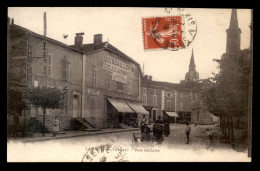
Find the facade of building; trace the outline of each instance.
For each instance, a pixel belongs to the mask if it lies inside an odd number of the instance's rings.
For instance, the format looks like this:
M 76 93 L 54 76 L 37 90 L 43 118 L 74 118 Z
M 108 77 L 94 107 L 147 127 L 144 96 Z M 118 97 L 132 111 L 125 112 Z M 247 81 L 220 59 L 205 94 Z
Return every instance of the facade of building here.
M 116 127 L 123 124 L 128 124 L 131 120 L 138 124 L 138 119 L 141 114 L 149 114 L 140 103 L 140 96 L 141 72 L 140 65 L 135 61 L 116 48 L 108 42 L 102 42 L 102 34 L 94 35 L 94 44 L 82 44 L 82 41 L 77 41 L 77 36 L 75 39 L 75 45 L 71 46 L 79 49 L 86 53 L 87 57 L 84 66 L 86 66 L 86 70 L 84 72 L 85 82 L 84 87 L 86 92 L 84 95 L 85 101 L 82 103 L 84 107 L 82 117 L 93 124 L 97 127 L 102 128 Z
M 16 70 L 12 69 L 14 74 L 20 75 L 20 79 L 19 84 L 23 85 L 22 89 L 26 90 L 26 87 L 41 87 L 45 86 L 58 89 L 65 94 L 64 102 L 65 106 L 63 109 L 52 110 L 48 109 L 46 111 L 46 128 L 50 130 L 55 116 L 57 116 L 60 121 L 60 125 L 62 130 L 70 129 L 71 125 L 70 124 L 71 118 L 80 116 L 82 112 L 81 108 L 82 90 L 82 64 L 84 53 L 81 52 L 55 40 L 40 35 L 12 23 L 12 24 L 8 26 L 8 52 L 9 50 L 8 59 L 12 61 L 9 64 L 14 66 L 8 66 L 8 68 L 16 68 Z M 25 112 L 24 116 L 26 120 L 35 120 L 35 123 L 42 123 L 43 112 L 41 109 L 31 105 Z M 46 40 L 46 54 L 44 59 L 43 48 L 43 41 Z
M 189 70 L 185 76 L 185 80 L 181 80 L 180 83 L 174 83 L 155 81 L 152 80 L 152 76 L 145 75 L 142 80 L 141 91 L 142 104 L 149 112 L 149 121 L 153 122 L 158 119 L 158 116 L 162 116 L 160 117 L 163 118 L 167 115 L 171 117 L 173 122 L 185 122 L 187 121 L 193 123 L 205 124 L 209 124 L 213 123 L 213 119 L 212 115 L 208 112 L 201 99 L 200 87 L 199 78 L 199 74 L 196 70 L 196 68 L 193 51 L 190 60 Z
M 12 23 L 8 27 L 8 59 L 12 60 L 10 68 L 15 68 L 14 73 L 20 76 L 19 82 L 24 90 L 28 87 L 40 87 L 45 86 L 61 90 L 65 96 L 63 109 L 52 110 L 46 109 L 46 127 L 50 130 L 55 116 L 58 116 L 62 130 L 66 130 L 71 129 L 76 122 L 84 123 L 87 127 L 102 128 L 114 127 L 131 122 L 138 123 L 138 117 L 143 114 L 148 115 L 148 113 L 140 103 L 141 70 L 138 63 L 107 42 L 102 42 L 102 34 L 94 35 L 94 44 L 82 44 L 83 40 L 83 33 L 77 33 L 75 39 L 75 45 L 69 46 L 55 40 L 40 35 Z M 43 111 L 39 108 L 31 105 L 25 113 L 28 121 L 32 119 L 41 124 L 43 116 Z M 46 50 L 44 55 L 43 41 L 45 41 L 45 48 Z

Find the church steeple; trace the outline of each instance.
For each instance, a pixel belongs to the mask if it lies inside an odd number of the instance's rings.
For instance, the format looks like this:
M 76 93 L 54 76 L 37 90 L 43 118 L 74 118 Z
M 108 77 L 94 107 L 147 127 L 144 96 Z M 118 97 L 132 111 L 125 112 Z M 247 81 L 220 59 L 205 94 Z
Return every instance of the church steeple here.
M 190 60 L 189 71 L 186 73 L 185 77 L 185 81 L 195 81 L 199 80 L 199 74 L 200 73 L 196 72 L 196 67 L 194 59 L 194 55 L 193 50 L 192 48 L 192 54 Z
M 189 70 L 190 71 L 195 71 L 196 70 L 196 66 L 194 61 L 194 57 L 193 50 L 192 48 L 192 53 L 190 61 Z
M 240 51 L 240 38 L 241 30 L 238 26 L 237 11 L 236 9 L 232 9 L 230 23 L 229 28 L 226 30 L 227 34 L 227 40 L 226 49 L 226 53 L 236 53 Z

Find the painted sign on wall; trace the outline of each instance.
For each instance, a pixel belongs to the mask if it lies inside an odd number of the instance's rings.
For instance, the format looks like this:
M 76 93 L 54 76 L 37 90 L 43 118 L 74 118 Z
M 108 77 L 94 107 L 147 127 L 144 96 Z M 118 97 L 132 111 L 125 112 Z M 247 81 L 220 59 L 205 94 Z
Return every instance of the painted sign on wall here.
M 112 80 L 119 82 L 126 83 L 127 83 L 127 78 L 131 78 L 134 79 L 135 77 L 135 70 L 134 66 L 128 64 L 119 60 L 114 58 L 107 55 L 104 55 L 103 60 L 103 69 L 108 71 L 112 72 Z
M 94 89 L 89 89 L 87 90 L 88 94 L 98 96 L 99 95 L 99 91 L 93 90 Z

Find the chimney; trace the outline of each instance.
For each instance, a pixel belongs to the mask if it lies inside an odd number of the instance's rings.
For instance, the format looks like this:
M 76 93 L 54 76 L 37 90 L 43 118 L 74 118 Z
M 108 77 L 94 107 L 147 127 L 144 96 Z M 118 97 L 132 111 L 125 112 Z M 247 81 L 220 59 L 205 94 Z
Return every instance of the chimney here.
M 150 74 L 149 79 L 150 80 L 152 81 L 152 76 Z
M 102 43 L 102 34 L 98 34 L 94 35 L 94 45 L 98 45 Z
M 148 75 L 144 75 L 144 77 L 147 81 L 148 79 Z
M 77 49 L 81 49 L 82 48 L 83 40 L 83 36 L 81 35 L 84 35 L 84 32 L 80 32 L 82 33 L 76 33 L 75 42 L 75 48 Z
M 14 18 L 11 18 L 11 25 L 15 24 L 14 23 Z

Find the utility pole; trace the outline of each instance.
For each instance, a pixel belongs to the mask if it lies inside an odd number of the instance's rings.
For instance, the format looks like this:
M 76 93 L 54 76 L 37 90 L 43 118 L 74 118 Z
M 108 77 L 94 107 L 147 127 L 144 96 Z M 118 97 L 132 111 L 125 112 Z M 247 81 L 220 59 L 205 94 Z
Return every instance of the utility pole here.
M 43 37 L 44 35 L 43 45 L 44 59 L 46 59 L 46 42 L 47 28 L 46 16 L 46 12 L 44 12 L 44 32 Z
M 44 35 L 43 42 L 43 56 L 45 64 L 47 62 L 46 57 L 46 39 L 47 29 L 46 16 L 46 12 L 44 12 L 43 21 L 44 19 L 44 32 L 43 37 Z M 42 132 L 44 137 L 45 133 L 45 113 L 46 109 L 44 108 L 43 112 L 44 110 L 43 119 L 43 129 Z

